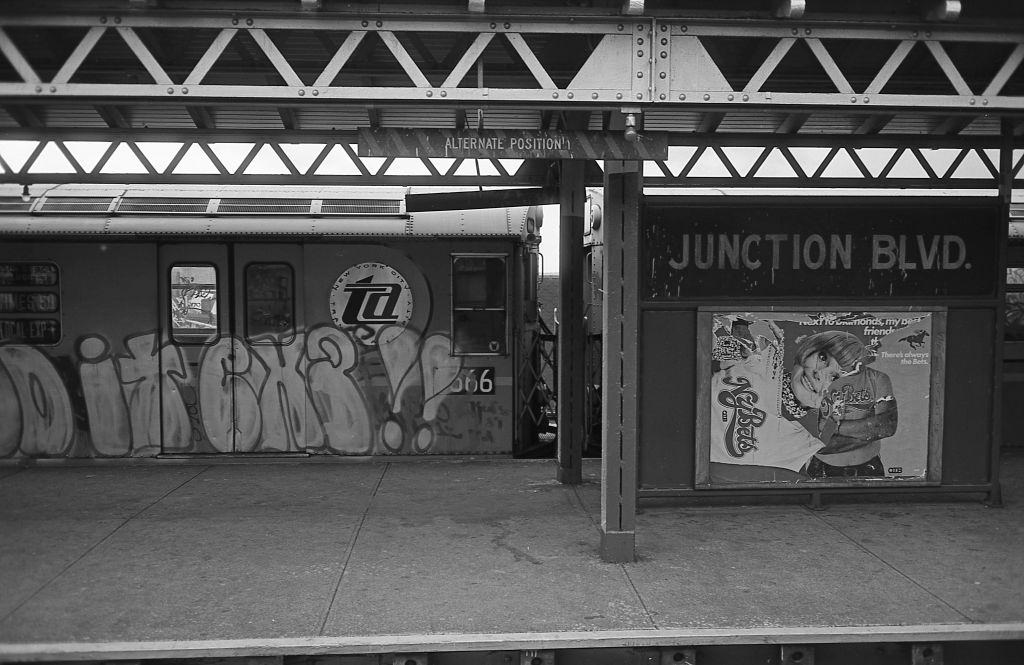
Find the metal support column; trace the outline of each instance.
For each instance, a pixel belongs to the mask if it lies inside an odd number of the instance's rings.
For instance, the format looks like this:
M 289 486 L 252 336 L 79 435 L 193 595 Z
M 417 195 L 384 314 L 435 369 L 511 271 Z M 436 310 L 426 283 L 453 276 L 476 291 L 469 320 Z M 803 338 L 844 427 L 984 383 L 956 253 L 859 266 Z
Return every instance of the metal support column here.
M 639 206 L 642 183 L 639 162 L 607 162 L 605 166 L 604 192 L 605 256 L 604 268 L 605 304 L 603 326 L 603 390 L 601 528 L 601 557 L 611 562 L 626 562 L 635 560 L 635 533 L 638 457 L 638 385 L 639 367 L 638 348 Z
M 1001 223 L 999 229 L 999 264 L 998 268 L 999 284 L 996 295 L 1001 304 L 997 311 L 997 317 L 995 329 L 996 337 L 994 349 L 994 374 L 992 420 L 993 425 L 990 464 L 990 479 L 993 488 L 989 493 L 987 501 L 991 506 L 1003 507 L 1000 477 L 1001 451 L 1003 440 L 1003 388 L 1004 354 L 1006 315 L 1005 311 L 1008 256 L 1008 236 L 1012 195 L 1014 179 L 1013 168 L 1013 124 L 1005 117 L 1001 121 L 1002 143 L 999 155 L 999 188 Z
M 584 215 L 586 194 L 584 180 L 585 162 L 578 160 L 565 160 L 560 163 L 559 276 L 558 381 L 558 424 L 558 480 L 563 483 L 578 484 L 582 482 L 582 455 L 585 433 L 585 415 L 586 332 L 584 328 L 583 295 L 584 272 L 583 255 Z

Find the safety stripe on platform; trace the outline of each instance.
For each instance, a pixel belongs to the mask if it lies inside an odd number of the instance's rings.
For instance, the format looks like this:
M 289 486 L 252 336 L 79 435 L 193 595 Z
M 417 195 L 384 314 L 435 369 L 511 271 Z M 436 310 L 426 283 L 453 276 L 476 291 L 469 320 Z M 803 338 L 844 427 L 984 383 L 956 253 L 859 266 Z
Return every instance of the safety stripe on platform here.
M 534 633 L 395 635 L 219 640 L 0 644 L 0 662 L 24 662 L 86 660 L 310 655 L 338 655 L 470 651 L 492 651 L 635 647 L 866 643 L 1024 640 L 1024 622 L 979 624 L 939 624 L 900 626 L 784 627 L 600 631 L 578 631 Z

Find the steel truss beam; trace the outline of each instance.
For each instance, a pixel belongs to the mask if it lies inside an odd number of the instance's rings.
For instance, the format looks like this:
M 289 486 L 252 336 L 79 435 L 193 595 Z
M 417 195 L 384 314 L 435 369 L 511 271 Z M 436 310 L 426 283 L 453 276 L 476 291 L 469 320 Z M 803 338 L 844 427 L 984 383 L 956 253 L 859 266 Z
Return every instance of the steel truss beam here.
M 10 100 L 178 100 L 182 103 L 266 100 L 297 103 L 410 101 L 437 104 L 504 104 L 612 108 L 625 104 L 706 106 L 963 110 L 970 112 L 1024 111 L 1019 68 L 1024 56 L 1024 37 L 1020 32 L 925 25 L 886 25 L 866 23 L 738 22 L 612 17 L 463 18 L 319 15 L 273 16 L 239 13 L 217 15 L 144 12 L 81 14 L 13 14 L 0 17 L 0 49 L 12 75 L 0 84 L 0 97 Z M 33 36 L 49 32 L 78 40 L 70 51 L 33 42 Z M 115 68 L 132 72 L 133 79 L 115 76 Z
M 208 133 L 173 135 L 166 132 L 142 132 L 132 137 L 112 138 L 109 133 L 86 134 L 22 131 L 0 138 L 0 182 L 103 183 L 315 184 L 543 186 L 552 184 L 553 172 L 548 163 L 512 159 L 380 158 L 359 157 L 353 137 L 334 135 Z M 980 140 L 969 148 L 942 137 L 908 139 L 889 146 L 883 137 L 837 138 L 778 136 L 767 142 L 754 137 L 677 137 L 666 160 L 644 162 L 643 179 L 647 187 L 881 187 L 989 189 L 998 186 L 998 149 L 993 141 Z M 1014 180 L 1023 178 L 1024 149 L 1013 150 L 1012 165 Z M 602 163 L 584 171 L 587 186 L 600 185 Z

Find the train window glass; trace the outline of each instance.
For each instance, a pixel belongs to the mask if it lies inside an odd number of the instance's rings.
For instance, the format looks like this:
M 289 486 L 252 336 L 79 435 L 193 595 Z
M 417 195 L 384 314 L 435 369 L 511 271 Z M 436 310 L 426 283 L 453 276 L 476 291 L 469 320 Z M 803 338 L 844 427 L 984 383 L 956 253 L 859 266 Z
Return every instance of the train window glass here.
M 210 341 L 216 338 L 218 330 L 217 276 L 215 266 L 200 264 L 176 264 L 171 267 L 170 278 L 170 312 L 172 327 L 172 337 L 175 341 L 197 343 Z
M 8 341 L 42 345 L 54 345 L 60 342 L 61 337 L 59 269 L 55 264 L 47 262 L 0 262 L 0 342 Z
M 245 270 L 245 323 L 247 340 L 255 344 L 264 343 L 289 343 L 295 338 L 294 275 L 291 265 L 281 263 L 250 263 Z
M 1007 341 L 1017 341 L 1024 342 L 1024 266 L 1008 267 L 1007 272 L 1006 297 L 1006 314 L 1005 337 Z
M 507 255 L 473 255 L 452 255 L 452 353 L 463 355 L 504 355 L 507 351 L 508 324 L 507 319 Z

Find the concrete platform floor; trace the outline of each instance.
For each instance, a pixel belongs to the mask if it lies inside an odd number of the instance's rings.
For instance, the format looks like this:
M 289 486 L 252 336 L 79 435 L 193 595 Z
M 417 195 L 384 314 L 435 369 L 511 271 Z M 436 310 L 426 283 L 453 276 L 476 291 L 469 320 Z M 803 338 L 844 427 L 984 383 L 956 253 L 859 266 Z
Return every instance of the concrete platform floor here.
M 552 461 L 470 460 L 209 464 L 170 462 L 139 465 L 0 467 L 0 661 L 544 648 L 733 643 L 778 643 L 931 639 L 1024 639 L 1024 457 L 1014 456 L 1003 464 L 1005 508 L 993 509 L 975 501 L 834 503 L 818 513 L 800 505 L 699 505 L 644 501 L 637 529 L 638 562 L 624 565 L 603 563 L 598 556 L 600 507 L 599 461 L 588 460 L 582 487 L 559 485 Z

